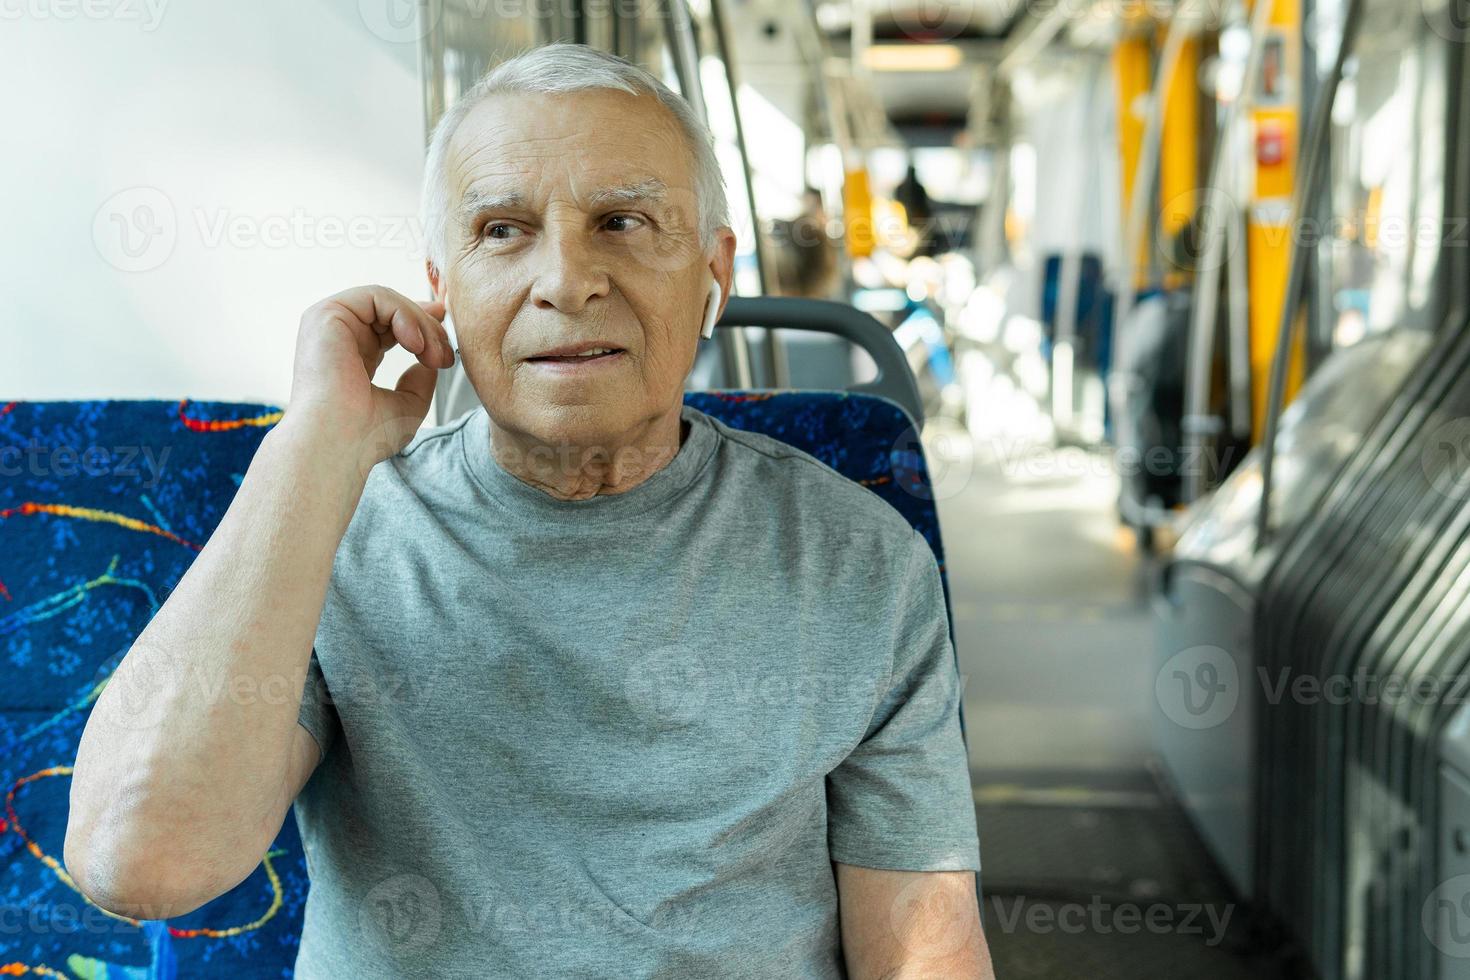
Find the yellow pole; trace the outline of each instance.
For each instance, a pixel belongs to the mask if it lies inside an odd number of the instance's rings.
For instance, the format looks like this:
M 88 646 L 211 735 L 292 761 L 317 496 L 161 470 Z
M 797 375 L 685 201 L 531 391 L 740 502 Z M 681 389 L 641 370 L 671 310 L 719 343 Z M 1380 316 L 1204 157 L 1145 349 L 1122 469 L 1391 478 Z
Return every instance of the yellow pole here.
M 1161 229 L 1163 241 L 1169 241 L 1188 224 L 1196 208 L 1199 182 L 1198 153 L 1198 112 L 1199 102 L 1198 80 L 1200 48 L 1198 40 L 1188 40 L 1182 45 L 1175 67 L 1168 80 L 1164 106 L 1160 169 Z M 1170 270 L 1165 275 L 1165 287 L 1177 288 L 1189 279 L 1187 274 Z
M 1113 60 L 1118 106 L 1117 112 L 1120 160 L 1123 179 L 1121 215 L 1128 216 L 1136 189 L 1133 185 L 1144 137 L 1145 118 L 1138 112 L 1150 92 L 1152 43 L 1146 34 L 1125 37 L 1115 46 Z M 1135 260 L 1135 289 L 1147 288 L 1151 237 L 1147 229 L 1140 242 Z M 1148 193 L 1150 188 L 1143 188 L 1142 193 Z
M 845 220 L 845 243 L 849 255 L 853 258 L 871 256 L 876 242 L 872 196 L 866 167 L 850 167 L 846 170 L 843 188 L 843 204 Z
M 1301 78 L 1300 6 L 1297 0 L 1254 0 L 1272 3 L 1260 78 L 1255 80 L 1257 95 L 1253 111 L 1254 184 L 1247 231 L 1250 309 L 1249 313 L 1253 443 L 1260 440 L 1265 415 L 1270 366 L 1279 331 L 1293 238 L 1290 227 L 1290 204 L 1299 147 L 1299 94 Z M 1290 401 L 1300 386 L 1304 367 L 1303 346 L 1299 339 L 1293 348 L 1286 384 L 1286 400 Z

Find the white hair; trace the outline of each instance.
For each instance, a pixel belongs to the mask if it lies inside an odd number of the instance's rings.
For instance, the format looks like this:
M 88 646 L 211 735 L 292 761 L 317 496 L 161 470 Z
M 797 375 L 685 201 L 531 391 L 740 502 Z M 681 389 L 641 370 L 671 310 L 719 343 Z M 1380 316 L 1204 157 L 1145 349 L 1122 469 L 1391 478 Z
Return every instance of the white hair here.
M 433 130 L 426 156 L 421 206 L 428 258 L 442 274 L 447 243 L 450 187 L 447 161 L 449 145 L 457 128 L 474 107 L 490 95 L 503 92 L 554 94 L 598 89 L 623 91 L 633 95 L 651 94 L 674 115 L 690 151 L 700 240 L 706 250 L 713 245 L 716 230 L 730 221 L 725 187 L 715 153 L 711 133 L 689 103 L 650 72 L 620 57 L 582 44 L 556 42 L 529 50 L 494 67 L 448 109 Z

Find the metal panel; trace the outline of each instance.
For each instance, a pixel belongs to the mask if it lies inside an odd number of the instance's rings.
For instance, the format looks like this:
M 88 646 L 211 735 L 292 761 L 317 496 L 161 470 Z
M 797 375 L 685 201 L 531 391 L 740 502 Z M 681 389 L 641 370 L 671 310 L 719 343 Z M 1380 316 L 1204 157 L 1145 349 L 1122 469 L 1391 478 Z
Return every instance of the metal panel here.
M 1169 782 L 1237 894 L 1247 898 L 1253 895 L 1255 787 L 1254 739 L 1257 685 L 1251 633 L 1255 597 L 1236 580 L 1205 565 L 1175 563 L 1168 588 L 1157 604 L 1155 739 Z
M 1440 824 L 1438 838 L 1437 886 L 1426 900 L 1421 911 L 1422 926 L 1435 948 L 1435 967 L 1438 980 L 1470 980 L 1470 894 L 1470 779 L 1469 770 L 1447 764 L 1440 769 Z M 1455 758 L 1456 764 L 1470 761 L 1470 713 L 1462 709 L 1451 724 L 1444 741 L 1446 756 Z

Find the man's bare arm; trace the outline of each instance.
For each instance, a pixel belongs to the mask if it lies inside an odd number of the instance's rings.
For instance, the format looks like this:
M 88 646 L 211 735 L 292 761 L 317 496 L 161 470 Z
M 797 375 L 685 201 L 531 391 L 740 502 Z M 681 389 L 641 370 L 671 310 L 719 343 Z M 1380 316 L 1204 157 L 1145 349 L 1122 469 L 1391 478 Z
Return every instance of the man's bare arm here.
M 317 764 L 317 744 L 297 720 L 307 667 L 335 556 L 374 462 L 402 447 L 427 412 L 437 368 L 452 362 L 435 307 L 424 308 L 382 287 L 363 287 L 326 300 L 304 314 L 286 418 L 266 435 L 218 528 L 108 681 L 87 721 L 75 763 L 64 852 L 65 867 L 84 893 L 109 911 L 153 919 L 181 915 L 225 892 L 247 878 L 279 831 L 293 800 Z M 400 342 L 420 358 L 391 392 L 374 387 L 370 380 L 385 351 Z
M 875 869 L 834 862 L 839 898 L 842 944 L 848 975 L 855 980 L 994 980 L 993 968 L 979 916 L 974 871 L 915 872 Z

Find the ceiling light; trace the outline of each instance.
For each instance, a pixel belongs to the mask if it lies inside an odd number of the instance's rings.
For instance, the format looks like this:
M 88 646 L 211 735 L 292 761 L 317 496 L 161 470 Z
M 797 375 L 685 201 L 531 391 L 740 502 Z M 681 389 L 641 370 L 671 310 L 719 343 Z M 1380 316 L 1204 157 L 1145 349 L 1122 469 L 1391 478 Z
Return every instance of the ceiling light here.
M 869 70 L 880 71 L 916 72 L 949 70 L 959 67 L 963 61 L 963 54 L 960 48 L 952 44 L 886 44 L 869 46 L 863 53 L 863 63 Z

